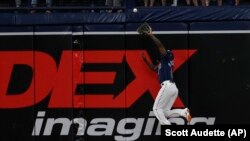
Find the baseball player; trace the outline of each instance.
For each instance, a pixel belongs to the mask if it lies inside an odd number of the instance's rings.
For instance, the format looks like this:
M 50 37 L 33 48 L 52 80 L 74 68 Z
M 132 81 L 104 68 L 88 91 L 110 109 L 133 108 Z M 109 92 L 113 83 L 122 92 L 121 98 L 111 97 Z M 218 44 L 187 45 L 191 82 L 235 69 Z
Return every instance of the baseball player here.
M 182 109 L 176 109 L 170 110 L 173 105 L 176 99 L 178 94 L 178 90 L 175 83 L 174 84 L 173 74 L 174 56 L 171 50 L 166 50 L 164 46 L 159 39 L 152 34 L 152 32 L 145 32 L 145 35 L 152 39 L 153 41 L 156 45 L 161 55 L 158 65 L 154 65 L 149 62 L 146 58 L 142 53 L 142 58 L 149 68 L 155 71 L 158 71 L 158 77 L 161 85 L 161 89 L 159 91 L 154 103 L 153 108 L 154 113 L 156 117 L 159 121 L 161 125 L 171 125 L 167 118 L 178 117 L 182 117 L 186 118 L 187 122 L 189 123 L 191 119 L 191 116 L 188 108 Z

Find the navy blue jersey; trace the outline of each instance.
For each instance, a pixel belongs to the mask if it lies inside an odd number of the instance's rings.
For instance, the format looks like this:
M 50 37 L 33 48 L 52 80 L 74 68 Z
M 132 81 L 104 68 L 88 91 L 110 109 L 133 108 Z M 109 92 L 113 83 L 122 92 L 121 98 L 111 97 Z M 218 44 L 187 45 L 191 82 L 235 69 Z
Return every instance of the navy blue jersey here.
M 160 64 L 158 66 L 158 75 L 160 83 L 164 82 L 165 81 L 169 80 L 173 82 L 174 81 L 173 78 L 173 70 L 174 60 L 174 56 L 172 52 L 173 51 L 167 50 L 166 54 L 162 56 L 161 55 Z

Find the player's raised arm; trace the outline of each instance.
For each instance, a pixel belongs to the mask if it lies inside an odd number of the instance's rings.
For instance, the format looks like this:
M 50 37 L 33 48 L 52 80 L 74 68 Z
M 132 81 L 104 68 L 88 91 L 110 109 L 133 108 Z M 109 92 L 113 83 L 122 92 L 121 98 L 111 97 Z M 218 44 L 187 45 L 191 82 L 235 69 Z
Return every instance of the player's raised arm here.
M 137 28 L 137 32 L 141 35 L 145 35 L 150 37 L 154 42 L 158 48 L 159 51 L 161 55 L 165 55 L 166 54 L 166 50 L 164 46 L 160 40 L 152 34 L 152 29 L 148 23 L 144 23 L 142 24 Z
M 152 39 L 158 48 L 159 51 L 161 55 L 165 55 L 166 54 L 166 50 L 164 45 L 162 43 L 156 36 L 151 33 L 153 32 L 148 32 L 150 33 L 145 33 L 146 35 Z

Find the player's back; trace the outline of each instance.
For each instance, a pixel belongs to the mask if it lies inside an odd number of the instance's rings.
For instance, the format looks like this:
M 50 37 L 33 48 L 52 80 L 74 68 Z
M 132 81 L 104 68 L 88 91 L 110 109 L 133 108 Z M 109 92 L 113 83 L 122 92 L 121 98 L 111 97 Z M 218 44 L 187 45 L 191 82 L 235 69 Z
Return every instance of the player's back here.
M 158 66 L 158 75 L 160 83 L 165 82 L 163 81 L 171 80 L 169 81 L 174 82 L 173 77 L 173 70 L 174 60 L 174 56 L 172 52 L 173 51 L 167 50 L 166 54 L 162 56 L 161 55 L 160 64 Z

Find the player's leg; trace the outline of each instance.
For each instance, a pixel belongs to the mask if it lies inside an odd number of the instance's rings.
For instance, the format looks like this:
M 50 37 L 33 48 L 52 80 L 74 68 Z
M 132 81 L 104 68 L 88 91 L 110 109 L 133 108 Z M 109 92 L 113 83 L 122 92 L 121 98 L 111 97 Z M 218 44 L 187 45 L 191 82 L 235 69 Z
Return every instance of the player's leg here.
M 166 105 L 164 113 L 166 117 L 175 117 L 184 116 L 184 110 L 182 109 L 177 109 L 171 110 L 172 107 L 178 95 L 178 90 L 175 84 L 174 83 L 170 83 L 168 88 L 169 90 L 168 94 L 166 96 Z
M 167 116 L 169 118 L 182 117 L 186 117 L 186 113 L 188 109 L 186 108 L 184 109 L 176 109 L 165 111 L 165 116 Z
M 167 85 L 163 85 L 158 93 L 158 94 L 155 100 L 153 108 L 154 113 L 156 117 L 159 121 L 161 125 L 169 125 L 171 124 L 167 119 L 165 116 L 164 112 L 166 104 L 166 94 L 168 90 L 167 87 Z
M 178 95 L 178 90 L 175 84 L 173 83 L 169 83 L 168 86 L 169 84 L 168 90 L 169 88 L 168 94 L 166 96 L 167 102 L 166 100 L 167 104 L 166 102 L 166 107 L 165 107 L 168 112 L 172 107 Z
M 177 117 L 181 117 L 179 116 L 186 118 L 188 122 L 191 120 L 191 116 L 188 108 L 182 109 L 175 109 L 171 110 L 172 107 L 178 95 L 178 90 L 175 84 L 171 84 L 169 87 L 171 93 L 167 95 L 166 99 L 167 97 L 166 111 L 164 111 L 165 116 L 169 118 Z

